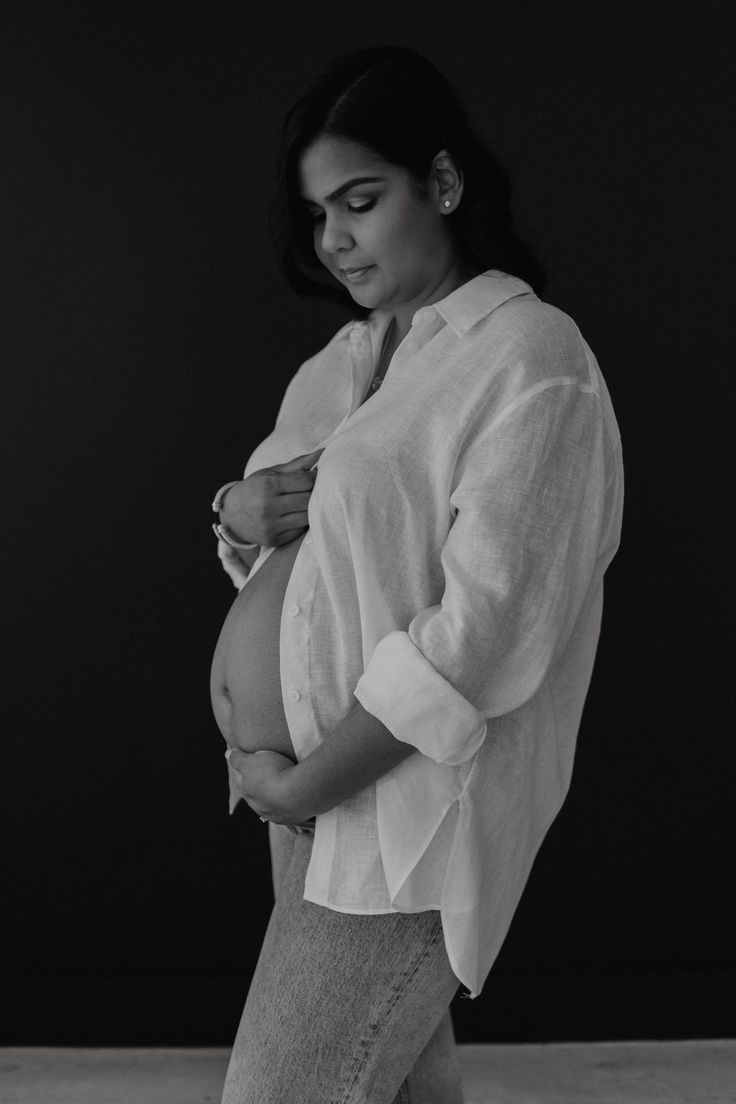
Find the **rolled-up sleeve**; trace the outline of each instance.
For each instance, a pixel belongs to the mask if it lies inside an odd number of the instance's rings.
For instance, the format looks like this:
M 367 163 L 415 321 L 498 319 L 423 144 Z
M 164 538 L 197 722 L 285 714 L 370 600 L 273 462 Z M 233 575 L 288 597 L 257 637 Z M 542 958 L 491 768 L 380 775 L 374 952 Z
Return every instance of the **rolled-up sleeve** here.
M 514 711 L 533 697 L 570 635 L 595 572 L 605 511 L 606 478 L 605 433 L 598 396 L 592 388 L 567 377 L 538 385 L 509 404 L 459 461 L 450 498 L 452 522 L 441 556 L 445 587 L 440 603 L 419 611 L 404 631 L 393 631 L 378 642 L 354 691 L 355 697 L 395 735 L 437 762 L 453 765 L 469 760 L 484 740 L 488 719 Z

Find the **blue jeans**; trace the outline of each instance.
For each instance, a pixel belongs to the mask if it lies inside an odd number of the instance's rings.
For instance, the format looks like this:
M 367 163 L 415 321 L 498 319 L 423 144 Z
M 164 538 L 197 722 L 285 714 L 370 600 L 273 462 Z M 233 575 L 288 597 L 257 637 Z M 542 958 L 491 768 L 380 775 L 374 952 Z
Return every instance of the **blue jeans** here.
M 460 985 L 447 959 L 439 911 L 359 915 L 338 912 L 302 899 L 313 840 L 313 831 L 290 832 L 285 826 L 270 823 L 269 834 L 275 902 L 249 990 L 228 1067 L 221 1104 L 464 1104 L 450 1006 Z

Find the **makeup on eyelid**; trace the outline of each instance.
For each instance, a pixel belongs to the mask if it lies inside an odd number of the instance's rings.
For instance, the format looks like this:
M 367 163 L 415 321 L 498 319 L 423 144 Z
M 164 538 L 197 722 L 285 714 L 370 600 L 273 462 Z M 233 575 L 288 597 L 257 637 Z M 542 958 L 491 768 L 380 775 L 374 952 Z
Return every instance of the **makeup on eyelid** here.
M 358 214 L 372 210 L 376 204 L 376 199 L 374 198 L 359 206 L 351 206 L 350 204 L 346 204 L 346 211 L 353 214 Z M 318 212 L 309 212 L 313 222 L 321 221 L 324 217 L 325 212 L 323 210 Z

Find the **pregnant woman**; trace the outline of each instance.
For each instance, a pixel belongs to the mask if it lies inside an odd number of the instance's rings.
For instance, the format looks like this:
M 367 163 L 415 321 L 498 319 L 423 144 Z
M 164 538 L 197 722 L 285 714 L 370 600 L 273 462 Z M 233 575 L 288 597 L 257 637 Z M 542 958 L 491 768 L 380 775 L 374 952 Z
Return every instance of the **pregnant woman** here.
M 273 205 L 273 234 L 285 280 L 296 293 L 330 299 L 350 309 L 351 319 L 293 374 L 284 394 L 272 433 L 250 453 L 242 479 L 224 485 L 215 497 L 219 557 L 239 591 L 217 642 L 211 682 L 214 713 L 226 742 L 231 811 L 241 799 L 268 825 L 275 901 L 234 1043 L 222 1104 L 461 1104 L 463 1096 L 449 1006 L 456 995 L 478 996 L 508 930 L 537 851 L 569 789 L 576 739 L 599 638 L 604 574 L 619 544 L 623 495 L 621 438 L 596 358 L 571 317 L 541 299 L 542 273 L 512 227 L 507 176 L 473 128 L 456 94 L 430 62 L 406 48 L 376 47 L 338 58 L 303 94 L 286 117 Z

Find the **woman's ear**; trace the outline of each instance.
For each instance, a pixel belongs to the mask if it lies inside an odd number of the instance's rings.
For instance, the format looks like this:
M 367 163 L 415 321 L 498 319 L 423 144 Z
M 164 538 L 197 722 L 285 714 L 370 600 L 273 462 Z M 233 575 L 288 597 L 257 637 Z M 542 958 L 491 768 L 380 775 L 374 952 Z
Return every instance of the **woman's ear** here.
M 445 214 L 450 213 L 457 208 L 461 199 L 463 190 L 463 175 L 456 165 L 452 157 L 446 149 L 441 149 L 433 159 L 430 175 L 432 183 L 432 194 L 440 213 Z

